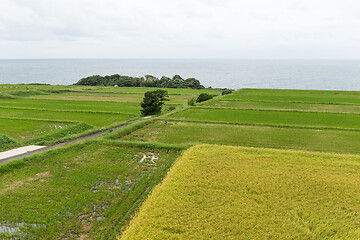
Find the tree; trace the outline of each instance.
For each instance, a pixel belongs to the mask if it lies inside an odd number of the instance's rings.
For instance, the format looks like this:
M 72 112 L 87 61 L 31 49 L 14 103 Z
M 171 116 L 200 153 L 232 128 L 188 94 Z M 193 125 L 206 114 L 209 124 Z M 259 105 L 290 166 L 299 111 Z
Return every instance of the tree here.
M 164 101 L 168 101 L 168 93 L 166 90 L 162 90 L 158 89 L 160 90 L 150 91 L 146 92 L 145 95 L 141 104 L 142 109 L 141 112 L 143 116 L 152 115 L 157 114 L 161 112 L 162 105 L 164 104 Z
M 194 78 L 189 78 L 184 81 L 184 85 L 186 88 L 197 89 L 203 89 L 204 87 L 204 86 L 200 84 L 200 81 Z

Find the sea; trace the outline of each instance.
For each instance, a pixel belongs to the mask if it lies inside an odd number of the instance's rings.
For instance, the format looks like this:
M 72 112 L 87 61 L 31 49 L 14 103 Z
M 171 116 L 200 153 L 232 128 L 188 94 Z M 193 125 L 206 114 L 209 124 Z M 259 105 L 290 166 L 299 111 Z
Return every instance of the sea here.
M 137 76 L 152 75 L 157 77 L 166 76 L 172 77 L 177 74 L 185 78 L 195 77 L 206 87 L 239 89 L 245 88 L 303 89 L 322 90 L 339 90 L 360 91 L 360 61 L 356 60 L 253 60 L 207 59 L 19 59 L 17 60 L 0 60 L 0 84 L 20 84 L 39 83 L 57 85 L 72 85 L 82 78 L 93 75 L 106 75 L 117 74 L 131 76 Z

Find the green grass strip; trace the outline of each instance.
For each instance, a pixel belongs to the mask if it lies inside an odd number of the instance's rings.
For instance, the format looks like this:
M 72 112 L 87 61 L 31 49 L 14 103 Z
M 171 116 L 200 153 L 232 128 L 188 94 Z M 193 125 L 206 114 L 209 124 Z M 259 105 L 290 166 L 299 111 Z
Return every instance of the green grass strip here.
M 24 158 L 16 160 L 15 160 L 1 164 L 0 165 L 0 176 L 1 176 L 9 172 L 11 172 L 17 169 L 19 169 L 27 165 L 28 165 L 28 163 L 26 159 Z
M 183 107 L 178 108 L 174 110 L 163 115 L 159 116 L 159 119 L 164 119 L 168 117 L 172 117 L 171 116 L 176 114 L 180 112 L 186 111 L 186 110 L 190 109 L 190 106 L 184 105 L 183 106 Z
M 23 120 L 40 121 L 53 122 L 70 123 L 79 123 L 78 121 L 66 120 L 49 119 L 34 118 L 30 118 L 14 117 L 1 117 L 0 115 L 0 119 L 18 120 Z
M 35 110 L 42 111 L 59 112 L 75 112 L 88 113 L 92 113 L 113 114 L 119 114 L 136 116 L 137 114 L 128 113 L 122 112 L 102 111 L 83 110 L 60 110 L 54 109 L 38 108 L 20 107 L 16 107 L 0 106 L 0 108 L 4 109 L 8 109 L 25 110 Z
M 196 144 L 173 144 L 161 143 L 149 142 L 129 141 L 120 141 L 102 140 L 91 140 L 94 141 L 101 142 L 115 146 L 127 146 L 131 147 L 132 146 L 148 148 L 164 149 L 179 150 L 184 150 L 195 145 Z
M 126 135 L 134 131 L 152 123 L 156 119 L 148 119 L 150 120 L 146 120 L 135 123 L 122 128 L 116 130 L 112 132 L 107 134 L 105 138 L 108 139 L 116 139 Z
M 327 113 L 334 114 L 332 113 L 341 114 L 351 114 L 360 115 L 360 113 L 346 113 L 340 112 L 322 111 L 310 111 L 304 110 L 286 109 L 274 109 L 256 108 L 248 108 L 224 107 L 217 107 L 207 106 L 209 107 L 203 106 L 193 106 L 192 109 L 209 109 L 228 110 L 243 110 L 260 111 L 279 112 L 290 112 L 309 113 Z
M 295 103 L 310 104 L 314 104 L 331 105 L 347 105 L 360 106 L 360 104 L 350 103 L 332 102 L 316 102 L 298 101 L 282 101 L 264 100 L 259 100 L 241 99 L 222 99 L 219 101 L 231 101 L 252 102 L 256 102 L 273 103 Z
M 178 122 L 192 122 L 197 123 L 218 124 L 234 125 L 249 126 L 260 126 L 269 127 L 284 128 L 305 129 L 310 129 L 329 130 L 350 131 L 360 131 L 360 129 L 354 128 L 346 128 L 332 127 L 312 126 L 291 125 L 280 124 L 276 124 L 256 123 L 238 123 L 234 122 L 216 121 L 208 121 L 196 120 L 180 119 L 168 118 L 164 119 L 160 118 L 160 119 L 169 121 Z
M 78 93 L 84 93 L 101 94 L 120 94 L 118 95 L 123 94 L 132 94 L 136 95 L 143 94 L 143 92 L 124 92 L 108 91 L 101 91 L 91 90 L 90 92 L 87 90 L 69 90 L 69 92 Z
M 48 95 L 56 93 L 68 92 L 70 90 L 64 89 L 58 90 L 54 90 L 50 89 L 48 90 L 42 89 L 44 90 L 20 90 L 10 91 L 4 92 L 11 95 L 15 97 L 24 97 L 36 95 Z

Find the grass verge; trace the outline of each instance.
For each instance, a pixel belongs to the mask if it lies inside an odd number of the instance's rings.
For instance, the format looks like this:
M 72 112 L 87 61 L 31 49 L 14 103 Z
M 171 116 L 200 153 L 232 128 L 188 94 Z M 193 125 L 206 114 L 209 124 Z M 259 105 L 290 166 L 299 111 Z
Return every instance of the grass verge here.
M 19 146 L 19 143 L 9 137 L 5 135 L 0 134 L 0 151 L 3 151 L 11 149 Z
M 108 139 L 114 139 L 119 138 L 128 134 L 149 124 L 151 124 L 154 120 L 155 119 L 150 119 L 148 120 L 144 120 L 130 125 L 116 130 L 112 132 L 107 134 L 105 138 Z
M 28 140 L 24 141 L 24 145 L 29 145 L 33 144 L 40 145 L 51 145 L 62 142 L 74 138 L 74 136 L 78 136 L 83 133 L 85 132 L 87 133 L 93 129 L 94 129 L 94 127 L 88 124 L 84 123 L 80 123 L 73 125 L 65 128 L 60 131 L 53 133 L 43 135 L 32 138 Z

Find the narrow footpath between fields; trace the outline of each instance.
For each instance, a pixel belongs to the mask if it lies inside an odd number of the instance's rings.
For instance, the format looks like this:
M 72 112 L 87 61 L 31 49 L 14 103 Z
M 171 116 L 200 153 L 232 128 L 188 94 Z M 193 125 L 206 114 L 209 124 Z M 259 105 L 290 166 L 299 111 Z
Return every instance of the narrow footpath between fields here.
M 52 149 L 68 145 L 74 143 L 90 139 L 95 138 L 105 133 L 127 126 L 134 123 L 136 123 L 139 121 L 134 121 L 136 122 L 133 122 L 122 125 L 108 129 L 104 130 L 88 135 L 81 137 L 65 142 L 49 146 L 36 146 L 32 147 L 28 146 L 18 148 L 4 152 L 0 153 L 0 164 L 5 163 L 9 161 L 19 159 L 21 158 L 30 156 L 37 153 L 41 153 L 46 151 Z

